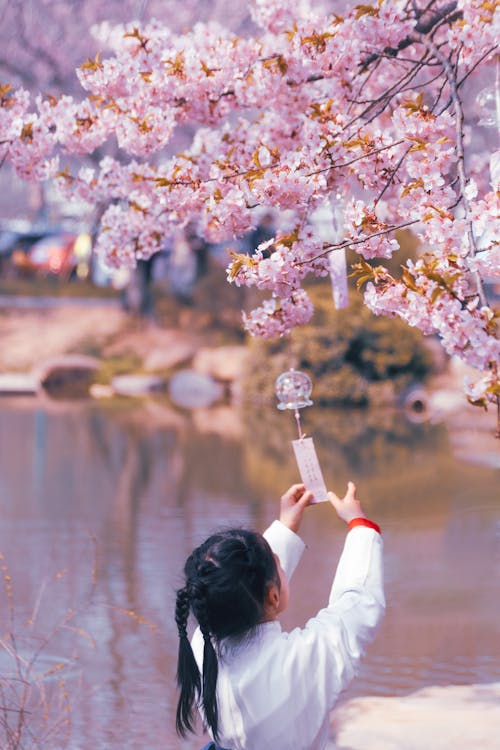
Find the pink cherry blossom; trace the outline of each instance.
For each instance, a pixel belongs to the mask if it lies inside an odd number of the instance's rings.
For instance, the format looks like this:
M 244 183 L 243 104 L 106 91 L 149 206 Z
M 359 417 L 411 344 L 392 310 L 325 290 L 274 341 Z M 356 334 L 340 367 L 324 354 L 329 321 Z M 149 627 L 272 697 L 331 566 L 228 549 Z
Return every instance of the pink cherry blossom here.
M 395 230 L 409 226 L 420 242 L 421 254 L 394 279 L 379 264 L 364 291 L 365 303 L 377 314 L 396 315 L 425 334 L 437 336 L 445 349 L 495 379 L 500 351 L 493 307 L 488 301 L 488 281 L 497 278 L 499 222 L 496 157 L 478 149 L 474 129 L 480 115 L 472 107 L 478 79 L 492 74 L 498 34 L 498 7 L 482 0 L 458 0 L 456 7 L 391 0 L 357 5 L 335 14 L 308 0 L 253 0 L 252 17 L 259 30 L 242 37 L 214 22 L 200 23 L 179 34 L 159 22 L 113 24 L 101 23 L 94 32 L 110 51 L 80 66 L 81 96 L 31 97 L 22 90 L 0 92 L 0 157 L 10 162 L 21 176 L 32 179 L 55 177 L 65 195 L 105 207 L 97 247 L 109 264 L 129 266 L 157 251 L 165 237 L 194 220 L 207 241 L 220 242 L 240 237 L 254 227 L 258 208 L 271 209 L 278 220 L 275 238 L 245 255 L 234 256 L 227 273 L 232 283 L 268 290 L 272 297 L 243 319 L 248 332 L 266 337 L 284 334 L 312 317 L 312 305 L 303 288 L 308 277 L 328 274 L 328 253 L 349 246 L 373 264 L 398 255 Z M 319 237 L 312 218 L 315 209 L 341 195 L 344 208 L 342 232 L 331 242 Z M 179 130 L 193 136 L 181 151 L 175 147 Z M 92 167 L 78 159 L 94 156 Z M 97 151 L 114 155 L 95 159 Z
M 309 322 L 314 310 L 311 302 L 305 291 L 301 289 L 295 291 L 288 297 L 284 298 L 274 297 L 265 301 L 262 305 L 248 314 L 244 313 L 243 318 L 245 328 L 250 334 L 266 338 L 273 338 L 286 335 L 296 326 Z

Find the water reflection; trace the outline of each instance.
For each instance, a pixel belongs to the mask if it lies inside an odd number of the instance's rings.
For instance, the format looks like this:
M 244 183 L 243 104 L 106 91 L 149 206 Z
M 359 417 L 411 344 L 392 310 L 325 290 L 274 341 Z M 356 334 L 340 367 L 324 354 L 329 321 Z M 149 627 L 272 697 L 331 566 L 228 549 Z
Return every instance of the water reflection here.
M 0 549 L 8 562 L 13 580 L 16 629 L 22 629 L 36 606 L 36 633 L 29 631 L 29 638 L 55 633 L 46 650 L 46 659 L 79 659 L 80 671 L 69 676 L 72 698 L 72 748 L 198 748 L 200 739 L 180 744 L 172 731 L 175 696 L 173 683 L 177 641 L 172 619 L 174 593 L 185 556 L 213 527 L 243 524 L 262 528 L 273 519 L 278 496 L 297 476 L 290 441 L 295 436 L 293 420 L 270 409 L 249 411 L 242 420 L 227 409 L 187 416 L 158 403 L 71 406 L 30 401 L 0 403 L 0 500 L 1 504 Z M 500 658 L 498 651 L 500 560 L 500 508 L 498 504 L 498 471 L 455 461 L 444 427 L 408 424 L 398 414 L 344 413 L 317 409 L 304 416 L 304 429 L 313 434 L 327 483 L 340 491 L 349 477 L 356 478 L 369 513 L 383 525 L 387 554 L 388 615 L 359 677 L 347 695 L 401 694 L 432 684 L 498 681 Z M 323 603 L 344 537 L 344 529 L 327 506 L 310 509 L 302 532 L 308 548 L 293 585 L 291 605 L 283 620 L 286 627 L 301 623 Z M 3 589 L 1 610 L 8 621 L 7 592 Z M 71 609 L 70 628 L 56 628 Z

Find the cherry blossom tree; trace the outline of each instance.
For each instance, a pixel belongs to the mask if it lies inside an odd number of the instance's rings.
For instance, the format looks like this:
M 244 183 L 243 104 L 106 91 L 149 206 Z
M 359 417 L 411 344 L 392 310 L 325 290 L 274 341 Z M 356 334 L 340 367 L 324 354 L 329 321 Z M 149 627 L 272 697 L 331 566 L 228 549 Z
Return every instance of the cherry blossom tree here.
M 82 89 L 74 70 L 86 59 L 95 56 L 98 46 L 92 32 L 95 26 L 106 21 L 107 26 L 134 18 L 139 24 L 153 17 L 165 22 L 174 30 L 180 31 L 198 21 L 221 17 L 231 29 L 236 30 L 249 24 L 249 11 L 246 3 L 232 0 L 148 0 L 109 0 L 105 3 L 89 0 L 0 0 L 0 80 L 22 86 L 33 95 L 43 92 L 46 97 L 71 94 L 81 98 Z M 150 272 L 152 260 L 140 263 L 128 276 L 129 280 L 123 292 L 123 301 L 127 309 L 142 314 L 151 307 Z M 49 211 L 51 191 L 46 189 L 47 182 L 31 182 L 26 202 L 42 223 Z M 128 160 L 127 154 L 118 149 L 115 142 L 108 142 L 91 152 L 79 155 L 80 162 L 83 158 L 92 166 L 97 163 L 107 154 L 122 162 Z M 92 227 L 97 227 L 101 217 L 108 204 L 106 200 L 102 203 L 94 203 L 85 216 Z M 8 185 L 11 176 L 8 169 L 3 172 L 1 186 Z M 99 46 L 106 50 L 105 30 L 101 29 Z M 176 141 L 177 146 L 189 137 L 189 133 L 180 133 Z
M 349 246 L 360 254 L 353 270 L 367 305 L 377 314 L 397 316 L 440 340 L 449 355 L 457 355 L 478 371 L 478 377 L 465 388 L 471 402 L 484 406 L 494 401 L 500 414 L 498 315 L 488 297 L 486 281 L 500 279 L 499 174 L 498 127 L 498 79 L 495 91 L 499 11 L 496 3 L 485 0 L 385 0 L 355 6 L 342 15 L 305 0 L 253 0 L 252 17 L 259 31 L 242 36 L 210 21 L 179 34 L 159 22 L 101 25 L 96 35 L 113 50 L 109 56 L 97 55 L 79 67 L 78 77 L 87 95 L 79 101 L 68 95 L 31 99 L 24 90 L 1 90 L 0 129 L 3 154 L 23 177 L 40 180 L 55 176 L 66 196 L 110 204 L 102 218 L 98 249 L 111 265 L 130 267 L 155 252 L 165 237 L 194 219 L 207 240 L 217 243 L 246 233 L 257 225 L 259 208 L 273 209 L 279 221 L 276 235 L 247 254 L 233 252 L 227 275 L 232 283 L 268 290 L 271 296 L 259 308 L 243 315 L 245 326 L 253 335 L 281 336 L 310 319 L 313 309 L 304 285 L 308 277 L 328 275 L 333 259 Z M 394 232 L 411 226 L 423 249 L 416 261 L 406 261 L 398 275 L 390 274 L 383 263 L 400 249 Z M 86 155 L 114 140 L 127 160 L 105 157 L 97 168 L 64 166 L 67 155 Z M 318 230 L 315 215 L 331 205 L 343 215 L 342 233 L 330 239 Z M 180 153 L 170 151 L 175 131 L 188 124 L 195 129 L 191 144 Z M 495 126 L 489 131 L 478 125 L 485 112 L 474 111 L 479 86 Z

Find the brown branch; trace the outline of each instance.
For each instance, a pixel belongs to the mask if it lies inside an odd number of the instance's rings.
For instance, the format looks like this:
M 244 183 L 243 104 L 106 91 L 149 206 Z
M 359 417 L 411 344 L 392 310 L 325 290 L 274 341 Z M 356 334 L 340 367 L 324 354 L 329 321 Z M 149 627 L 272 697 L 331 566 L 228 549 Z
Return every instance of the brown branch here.
M 404 161 L 406 157 L 413 147 L 413 145 L 406 150 L 392 171 L 389 178 L 386 183 L 382 190 L 377 197 L 374 202 L 374 208 L 379 203 L 385 193 L 392 183 L 397 173 Z
M 361 94 L 364 88 L 367 84 L 372 76 L 376 73 L 379 62 L 380 63 L 380 59 L 376 65 L 371 68 L 371 69 L 365 77 L 359 88 L 355 98 L 358 98 Z M 347 115 L 349 115 L 351 111 L 354 102 L 351 102 L 349 106 L 347 111 Z
M 474 236 L 472 216 L 469 202 L 465 194 L 467 183 L 467 177 L 465 169 L 465 154 L 463 140 L 463 122 L 464 118 L 462 104 L 458 92 L 457 74 L 451 63 L 432 42 L 426 42 L 427 46 L 441 63 L 447 79 L 450 90 L 450 96 L 455 109 L 457 168 L 460 189 L 460 194 L 464 209 L 467 226 L 467 235 L 469 248 L 468 255 L 475 257 L 477 250 L 476 241 Z M 477 270 L 472 273 L 475 282 L 477 294 L 482 305 L 487 307 L 488 303 L 481 276 Z M 496 437 L 500 439 L 500 396 L 496 394 L 495 399 L 497 407 L 497 418 Z M 491 369 L 497 378 L 498 372 L 498 365 L 493 359 L 490 363 Z
M 344 168 L 363 159 L 368 158 L 379 153 L 404 143 L 404 139 L 396 142 L 374 149 L 368 153 L 363 154 L 348 161 L 338 164 L 332 164 L 327 167 L 307 173 L 305 176 L 309 177 L 336 169 Z
M 343 128 L 344 132 L 359 120 L 363 120 L 374 107 L 378 104 L 381 106 L 372 117 L 364 122 L 369 122 L 383 112 L 393 98 L 399 91 L 398 87 L 411 81 L 425 64 L 425 55 L 420 61 L 416 62 L 414 69 L 409 71 L 399 79 L 399 81 L 370 103 L 364 110 L 349 121 Z
M 455 136 L 457 160 L 457 171 L 459 179 L 460 191 L 467 224 L 467 235 L 469 248 L 468 255 L 475 257 L 477 250 L 476 241 L 474 236 L 472 215 L 468 199 L 466 197 L 465 192 L 467 185 L 467 177 L 465 169 L 465 153 L 463 139 L 463 107 L 458 92 L 456 76 L 451 63 L 432 42 L 424 42 L 429 49 L 441 63 L 447 79 L 450 90 L 450 94 L 455 110 Z M 473 273 L 479 298 L 483 307 L 488 304 L 480 274 L 477 271 Z
M 339 243 L 325 243 L 323 252 L 322 252 L 317 255 L 307 259 L 308 263 L 326 256 L 331 252 L 341 249 L 364 243 L 373 238 L 391 233 L 407 227 L 412 226 L 420 222 L 420 219 L 416 219 L 397 225 L 388 226 L 384 229 L 367 236 L 361 238 L 344 240 Z
M 414 28 L 414 34 L 409 35 L 398 43 L 397 47 L 387 47 L 382 52 L 391 57 L 396 57 L 400 51 L 412 45 L 421 41 L 420 37 L 428 34 L 433 31 L 443 22 L 451 23 L 462 16 L 462 12 L 457 10 L 457 0 L 453 1 L 444 6 L 426 19 L 424 18 L 428 10 L 433 3 L 430 3 L 426 10 L 421 13 Z M 379 53 L 373 53 L 361 63 L 360 70 L 363 71 L 373 62 L 378 59 Z
M 482 55 L 479 59 L 469 70 L 457 83 L 457 88 L 460 88 L 467 79 L 487 57 L 498 49 L 498 45 L 496 45 Z

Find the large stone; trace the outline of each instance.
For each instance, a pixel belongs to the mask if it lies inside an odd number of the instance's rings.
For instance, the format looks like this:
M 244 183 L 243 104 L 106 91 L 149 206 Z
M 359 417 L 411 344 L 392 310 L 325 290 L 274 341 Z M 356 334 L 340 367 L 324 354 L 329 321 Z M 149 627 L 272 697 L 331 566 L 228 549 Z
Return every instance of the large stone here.
M 229 345 L 215 348 L 201 348 L 194 357 L 192 364 L 193 369 L 204 374 L 209 375 L 218 380 L 225 382 L 231 382 L 240 379 L 243 373 L 248 356 L 248 350 L 246 346 Z
M 115 376 L 112 380 L 111 385 L 115 393 L 118 395 L 133 397 L 139 397 L 163 391 L 166 385 L 165 380 L 159 376 L 151 375 L 129 374 Z
M 39 391 L 40 385 L 39 379 L 35 375 L 20 373 L 0 373 L 0 395 L 34 395 Z
M 399 697 L 364 697 L 351 700 L 340 706 L 332 714 L 332 727 L 338 750 L 366 750 L 463 750 L 477 748 L 481 750 L 498 750 L 499 744 L 500 710 L 500 682 L 496 683 L 425 688 L 410 695 Z
M 115 394 L 114 390 L 112 386 L 107 384 L 93 383 L 90 387 L 89 391 L 89 395 L 93 398 L 98 399 L 105 399 L 113 397 Z
M 224 395 L 224 387 L 209 375 L 186 369 L 178 372 L 170 379 L 168 388 L 170 398 L 175 405 L 190 409 L 194 409 L 208 407 L 222 399 Z
M 90 387 L 96 372 L 100 366 L 100 361 L 93 357 L 82 355 L 74 355 L 68 354 L 51 358 L 42 362 L 33 370 L 33 374 L 39 381 L 44 390 L 54 398 L 79 398 L 88 396 Z
M 163 348 L 156 348 L 148 353 L 144 361 L 144 369 L 148 371 L 154 371 L 167 370 L 184 363 L 188 360 L 192 358 L 196 350 L 195 345 L 189 341 L 175 341 Z

